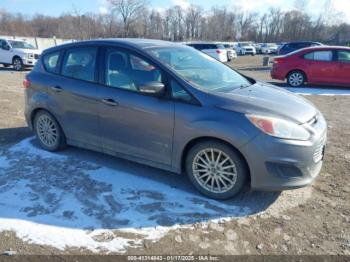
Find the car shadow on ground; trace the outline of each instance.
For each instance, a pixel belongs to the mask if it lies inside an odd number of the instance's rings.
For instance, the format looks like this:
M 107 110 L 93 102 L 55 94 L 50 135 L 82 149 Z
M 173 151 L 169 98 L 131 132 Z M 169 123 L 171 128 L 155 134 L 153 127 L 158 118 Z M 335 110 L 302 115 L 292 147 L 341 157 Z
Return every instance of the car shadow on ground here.
M 23 140 L 17 144 L 0 150 L 0 219 L 9 219 L 24 220 L 42 224 L 75 229 L 111 229 L 138 228 L 162 226 L 184 225 L 216 219 L 220 220 L 235 217 L 242 217 L 261 212 L 265 210 L 278 199 L 280 192 L 252 192 L 247 190 L 231 200 L 217 201 L 206 198 L 198 194 L 185 176 L 138 164 L 103 154 L 71 147 L 59 153 L 51 153 L 40 149 L 35 140 L 31 137 Z
M 0 66 L 0 73 L 3 72 L 25 72 L 23 73 L 29 72 L 33 69 L 29 67 L 28 69 L 27 67 L 25 68 L 21 71 L 17 71 L 11 66 L 6 67 L 2 66 Z

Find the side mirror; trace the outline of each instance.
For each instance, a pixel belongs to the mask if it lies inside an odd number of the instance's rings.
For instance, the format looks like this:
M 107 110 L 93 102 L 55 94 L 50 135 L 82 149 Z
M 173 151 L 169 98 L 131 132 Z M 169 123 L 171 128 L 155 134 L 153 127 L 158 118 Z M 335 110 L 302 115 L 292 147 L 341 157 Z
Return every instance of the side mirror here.
M 139 87 L 139 91 L 142 93 L 152 95 L 160 95 L 164 92 L 165 88 L 164 84 L 160 82 L 156 81 L 151 81 L 153 82 L 148 82 L 143 84 Z

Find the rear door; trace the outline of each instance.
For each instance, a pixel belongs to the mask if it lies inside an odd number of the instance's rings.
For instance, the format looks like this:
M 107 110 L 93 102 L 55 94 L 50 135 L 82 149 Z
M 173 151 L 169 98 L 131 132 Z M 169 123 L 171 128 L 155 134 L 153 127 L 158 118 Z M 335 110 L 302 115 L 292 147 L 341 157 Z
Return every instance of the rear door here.
M 97 100 L 96 99 L 98 86 L 97 81 L 97 70 L 96 63 L 98 48 L 94 46 L 84 46 L 82 47 L 76 47 L 69 49 L 61 53 L 62 66 L 59 74 L 55 73 L 48 78 L 48 92 L 52 100 L 51 103 L 52 111 L 57 114 L 60 123 L 67 137 L 68 143 L 79 145 L 93 149 L 101 150 L 101 140 L 98 125 Z M 54 59 L 52 63 L 49 56 L 43 57 L 48 71 L 49 66 L 57 59 L 52 53 Z
M 100 76 L 101 82 L 105 84 L 98 91 L 99 100 L 98 104 L 102 137 L 103 148 L 106 153 L 119 154 L 130 156 L 134 159 L 146 160 L 156 163 L 171 165 L 171 160 L 174 120 L 174 102 L 168 99 L 140 93 L 138 88 L 142 85 L 152 81 L 164 82 L 164 75 L 161 69 L 139 55 L 128 50 L 112 47 L 106 49 L 101 61 L 104 73 Z
M 305 70 L 307 75 L 308 82 L 321 83 L 333 83 L 335 80 L 336 66 L 335 68 L 334 54 L 332 50 L 321 50 L 319 51 L 315 51 L 308 53 L 303 56 L 305 60 L 306 66 Z
M 337 83 L 342 84 L 350 85 L 350 51 L 348 50 L 337 50 L 336 53 L 336 79 Z

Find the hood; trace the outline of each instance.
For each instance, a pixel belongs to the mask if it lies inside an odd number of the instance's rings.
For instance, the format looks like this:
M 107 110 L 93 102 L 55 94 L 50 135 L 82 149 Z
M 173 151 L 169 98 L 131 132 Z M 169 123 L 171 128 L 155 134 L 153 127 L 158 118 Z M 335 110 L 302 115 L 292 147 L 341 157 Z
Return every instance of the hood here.
M 284 89 L 276 87 L 272 85 L 257 82 L 251 86 L 244 88 L 236 89 L 228 93 L 215 93 L 216 96 L 220 98 L 216 106 L 225 109 L 246 114 L 248 113 L 260 115 L 265 115 L 278 117 L 291 120 L 299 124 L 307 122 L 317 114 L 317 110 L 312 103 L 300 96 L 292 93 Z

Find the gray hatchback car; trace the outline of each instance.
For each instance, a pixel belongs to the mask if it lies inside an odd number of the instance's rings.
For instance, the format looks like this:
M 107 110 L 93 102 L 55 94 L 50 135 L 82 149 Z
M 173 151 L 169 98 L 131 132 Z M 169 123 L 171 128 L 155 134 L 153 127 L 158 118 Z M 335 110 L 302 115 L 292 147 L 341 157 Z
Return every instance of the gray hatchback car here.
M 193 184 L 204 195 L 217 199 L 233 198 L 246 184 L 257 190 L 281 190 L 301 187 L 309 184 L 319 173 L 321 169 L 327 133 L 326 122 L 321 113 L 307 100 L 277 87 L 246 77 L 203 53 L 184 45 L 163 41 L 139 39 L 104 39 L 67 44 L 45 50 L 34 68 L 25 78 L 26 107 L 25 114 L 28 125 L 33 129 L 40 144 L 45 150 L 54 151 L 62 149 L 68 144 L 102 152 L 178 173 L 186 173 Z

